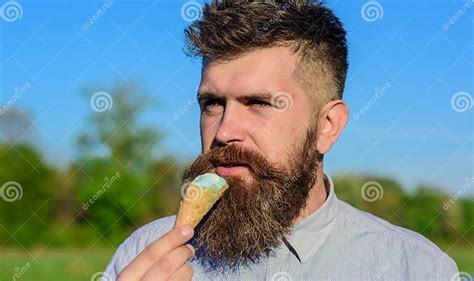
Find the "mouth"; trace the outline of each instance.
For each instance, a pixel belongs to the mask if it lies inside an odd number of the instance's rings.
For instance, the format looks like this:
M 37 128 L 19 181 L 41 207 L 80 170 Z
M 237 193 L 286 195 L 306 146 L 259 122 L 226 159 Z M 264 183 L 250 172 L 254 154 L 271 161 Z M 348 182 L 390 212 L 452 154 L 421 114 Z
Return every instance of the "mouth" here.
M 218 163 L 217 163 L 215 167 L 216 171 L 217 174 L 221 176 L 228 176 L 240 174 L 245 172 L 249 170 L 250 166 L 244 163 L 227 161 L 223 161 Z

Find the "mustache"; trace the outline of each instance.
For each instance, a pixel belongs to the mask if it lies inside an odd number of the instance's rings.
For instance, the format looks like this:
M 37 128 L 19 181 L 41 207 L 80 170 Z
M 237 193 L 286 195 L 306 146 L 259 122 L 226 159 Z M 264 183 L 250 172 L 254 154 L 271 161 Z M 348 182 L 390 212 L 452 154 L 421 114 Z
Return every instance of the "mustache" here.
M 217 147 L 199 155 L 192 164 L 185 169 L 183 173 L 183 181 L 191 180 L 203 173 L 210 172 L 214 172 L 216 167 L 223 162 L 230 162 L 239 163 L 248 166 L 251 172 L 257 177 L 261 179 L 274 179 L 275 175 L 281 174 L 284 170 L 277 165 L 267 160 L 264 156 L 257 152 L 249 150 L 234 144 L 226 146 Z

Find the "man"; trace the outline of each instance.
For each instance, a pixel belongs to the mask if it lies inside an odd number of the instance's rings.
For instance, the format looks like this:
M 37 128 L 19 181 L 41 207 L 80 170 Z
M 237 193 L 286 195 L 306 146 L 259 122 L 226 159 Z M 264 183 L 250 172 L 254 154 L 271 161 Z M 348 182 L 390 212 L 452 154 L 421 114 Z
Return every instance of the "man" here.
M 157 220 L 137 230 L 120 246 L 106 270 L 106 276 L 124 280 L 369 280 L 450 280 L 457 277 L 457 268 L 453 260 L 423 236 L 397 226 L 357 209 L 337 199 L 331 178 L 323 172 L 323 158 L 341 134 L 348 119 L 348 107 L 342 99 L 348 64 L 346 34 L 338 18 L 323 4 L 295 0 L 287 1 L 220 1 L 205 5 L 202 18 L 185 30 L 189 54 L 203 57 L 202 75 L 198 96 L 201 112 L 200 121 L 202 153 L 183 173 L 183 181 L 212 170 L 226 179 L 230 187 L 195 229 L 185 226 L 172 230 L 175 216 Z

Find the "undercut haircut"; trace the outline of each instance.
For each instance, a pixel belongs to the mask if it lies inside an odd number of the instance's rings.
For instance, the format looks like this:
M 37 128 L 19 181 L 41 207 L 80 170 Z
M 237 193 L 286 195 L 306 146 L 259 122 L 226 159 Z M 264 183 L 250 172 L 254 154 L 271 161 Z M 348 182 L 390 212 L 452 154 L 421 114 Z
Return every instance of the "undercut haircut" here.
M 331 100 L 342 99 L 348 66 L 348 47 L 346 41 L 346 32 L 337 16 L 320 1 L 304 0 L 214 0 L 209 3 L 205 3 L 202 9 L 202 16 L 185 29 L 186 53 L 191 56 L 202 57 L 203 67 L 210 63 L 224 62 L 235 59 L 247 53 L 258 49 L 282 46 L 291 48 L 292 52 L 298 56 L 293 76 L 296 82 L 300 85 L 311 102 L 318 109 Z

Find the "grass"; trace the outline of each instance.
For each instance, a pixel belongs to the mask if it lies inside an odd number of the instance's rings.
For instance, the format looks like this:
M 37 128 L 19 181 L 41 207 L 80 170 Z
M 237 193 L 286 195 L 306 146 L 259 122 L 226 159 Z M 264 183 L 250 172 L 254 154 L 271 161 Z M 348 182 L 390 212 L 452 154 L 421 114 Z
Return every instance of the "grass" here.
M 19 280 L 25 281 L 34 280 L 51 280 L 49 281 L 64 280 L 76 281 L 83 280 L 90 280 L 93 275 L 104 270 L 114 251 L 114 249 L 93 248 L 89 249 L 47 249 L 43 251 L 41 249 L 29 251 L 29 253 L 22 249 L 13 249 L 0 249 L 0 280 Z M 33 255 L 37 259 L 32 259 Z M 14 274 L 17 273 L 16 279 Z
M 0 280 L 20 280 L 24 281 L 37 280 L 48 280 L 50 281 L 63 280 L 77 281 L 82 280 L 90 280 L 93 275 L 104 270 L 114 251 L 112 248 L 92 248 L 86 249 L 47 249 L 43 251 L 42 249 L 34 249 L 28 252 L 23 249 L 14 248 L 0 249 Z M 458 265 L 459 270 L 463 272 L 474 273 L 474 255 L 472 255 L 472 249 L 457 247 L 458 248 L 449 249 L 448 254 L 455 260 Z M 15 273 L 20 274 L 19 278 L 14 278 Z M 30 254 L 36 257 L 36 261 L 31 258 Z

